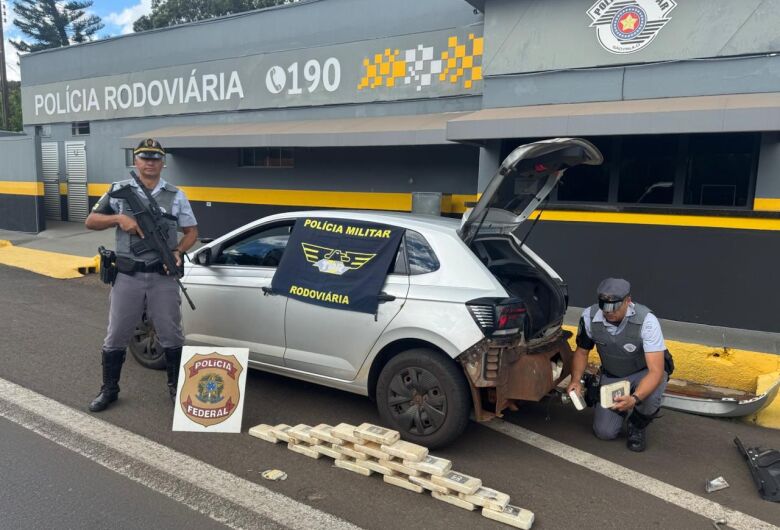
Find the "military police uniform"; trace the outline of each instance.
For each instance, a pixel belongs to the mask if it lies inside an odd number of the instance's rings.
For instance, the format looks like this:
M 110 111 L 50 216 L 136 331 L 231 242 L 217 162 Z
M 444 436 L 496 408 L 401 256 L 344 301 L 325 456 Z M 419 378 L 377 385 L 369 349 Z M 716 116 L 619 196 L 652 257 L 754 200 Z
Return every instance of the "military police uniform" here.
M 175 276 L 166 273 L 156 252 L 148 251 L 141 254 L 134 254 L 130 247 L 142 239 L 137 235 L 128 233 L 116 226 L 116 258 L 118 271 L 109 296 L 110 304 L 108 330 L 102 346 L 103 382 L 100 394 L 89 406 L 92 411 L 104 410 L 110 402 L 116 400 L 119 389 L 118 383 L 128 344 L 145 311 L 154 326 L 158 340 L 164 351 L 167 365 L 169 390 L 172 400 L 175 396 L 182 348 L 184 340 L 181 324 L 181 295 Z M 189 201 L 181 190 L 161 178 L 151 194 L 160 208 L 167 224 L 167 242 L 171 250 L 177 250 L 178 241 L 178 228 L 195 227 L 197 223 Z M 125 200 L 109 197 L 107 192 L 94 207 L 93 212 L 107 215 L 122 214 L 132 216 L 132 211 Z M 145 140 L 134 151 L 134 156 L 145 158 L 163 158 L 165 153 L 160 144 L 152 140 Z M 134 190 L 145 207 L 149 207 L 149 200 L 133 178 L 112 183 L 110 192 L 128 185 Z
M 641 381 L 648 373 L 645 352 L 663 352 L 668 362 L 664 364 L 666 370 L 659 385 L 643 401 L 636 398 L 637 402 L 628 419 L 629 448 L 644 450 L 644 430 L 658 412 L 668 380 L 668 373 L 671 359 L 666 348 L 660 324 L 650 309 L 643 305 L 631 302 L 623 319 L 617 326 L 606 320 L 602 309 L 596 304 L 583 310 L 577 337 L 577 346 L 591 351 L 595 344 L 602 363 L 600 385 L 604 385 L 623 380 L 629 381 L 632 394 Z M 607 440 L 616 438 L 620 433 L 625 414 L 603 407 L 598 402 L 595 407 L 593 430 L 597 437 Z M 630 285 L 624 280 L 607 279 L 599 287 L 599 297 L 605 296 L 622 301 L 630 294 Z

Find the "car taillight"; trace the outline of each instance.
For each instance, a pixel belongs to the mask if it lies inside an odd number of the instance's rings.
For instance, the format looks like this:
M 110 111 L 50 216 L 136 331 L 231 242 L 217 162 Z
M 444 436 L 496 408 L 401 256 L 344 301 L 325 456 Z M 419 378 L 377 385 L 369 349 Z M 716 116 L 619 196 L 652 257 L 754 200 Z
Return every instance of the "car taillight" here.
M 512 335 L 517 333 L 524 329 L 524 325 L 526 313 L 526 309 L 523 303 L 512 303 L 514 304 L 498 305 L 496 308 L 497 321 L 496 322 L 496 328 L 493 335 Z
M 526 308 L 520 299 L 499 299 L 483 298 L 468 302 L 467 306 L 473 318 L 485 334 L 489 336 L 509 336 L 523 331 L 526 317 Z

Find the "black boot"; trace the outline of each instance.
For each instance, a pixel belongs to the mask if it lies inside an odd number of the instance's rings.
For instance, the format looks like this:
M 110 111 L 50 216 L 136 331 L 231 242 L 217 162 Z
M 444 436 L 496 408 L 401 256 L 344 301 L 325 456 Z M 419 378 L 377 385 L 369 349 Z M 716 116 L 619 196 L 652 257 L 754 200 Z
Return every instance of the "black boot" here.
M 628 419 L 627 426 L 627 448 L 632 451 L 637 452 L 643 452 L 646 448 L 646 428 L 657 414 L 658 411 L 650 415 L 646 415 L 634 410 Z
M 181 347 L 177 348 L 167 348 L 164 350 L 166 361 L 167 378 L 168 378 L 167 384 L 168 386 L 171 402 L 175 404 L 178 382 L 182 351 Z
M 99 395 L 89 404 L 89 410 L 93 412 L 97 412 L 105 410 L 111 403 L 117 400 L 118 394 L 120 389 L 118 384 L 120 377 L 122 366 L 125 359 L 125 349 L 120 350 L 102 350 L 103 383 Z

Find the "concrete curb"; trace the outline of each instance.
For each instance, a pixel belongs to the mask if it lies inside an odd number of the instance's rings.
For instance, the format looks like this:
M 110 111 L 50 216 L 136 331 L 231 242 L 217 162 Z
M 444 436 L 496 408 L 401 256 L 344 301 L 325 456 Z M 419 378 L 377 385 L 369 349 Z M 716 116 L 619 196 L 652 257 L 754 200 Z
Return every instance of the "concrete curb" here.
M 14 246 L 10 241 L 0 239 L 0 264 L 6 265 L 23 269 L 43 275 L 58 279 L 69 279 L 81 277 L 87 274 L 94 273 L 99 270 L 99 256 L 85 257 L 39 250 Z

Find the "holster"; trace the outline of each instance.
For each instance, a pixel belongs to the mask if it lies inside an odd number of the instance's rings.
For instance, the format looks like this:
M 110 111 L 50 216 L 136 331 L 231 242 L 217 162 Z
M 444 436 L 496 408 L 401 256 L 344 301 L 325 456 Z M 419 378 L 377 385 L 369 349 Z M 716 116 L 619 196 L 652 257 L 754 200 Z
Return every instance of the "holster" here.
M 667 348 L 664 352 L 664 371 L 668 374 L 669 378 L 674 371 L 675 367 L 672 355 Z
M 117 265 L 117 257 L 114 251 L 107 249 L 101 245 L 98 249 L 100 260 L 100 278 L 103 283 L 113 285 L 115 281 L 118 272 Z

